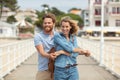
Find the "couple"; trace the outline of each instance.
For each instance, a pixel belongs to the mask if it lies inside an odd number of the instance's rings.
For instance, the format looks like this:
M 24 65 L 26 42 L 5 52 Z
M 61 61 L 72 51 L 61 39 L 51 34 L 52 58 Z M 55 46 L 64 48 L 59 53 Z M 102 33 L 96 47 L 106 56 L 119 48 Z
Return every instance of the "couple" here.
M 38 52 L 38 71 L 36 76 L 36 80 L 52 80 L 51 78 L 51 74 L 49 70 L 48 69 L 48 65 L 49 59 L 51 59 L 55 61 L 54 68 L 55 66 L 54 73 L 54 80 L 79 80 L 78 72 L 76 66 L 77 66 L 76 61 L 76 57 L 79 55 L 91 56 L 90 55 L 89 51 L 78 48 L 77 43 L 76 37 L 75 34 L 77 33 L 78 27 L 76 22 L 69 17 L 66 17 L 62 18 L 60 24 L 61 28 L 61 32 L 55 32 L 53 28 L 54 28 L 56 20 L 54 14 L 48 13 L 49 14 L 45 14 L 42 19 L 43 21 L 43 31 L 42 31 L 38 34 L 35 36 L 34 41 L 35 46 Z M 49 53 L 50 51 L 53 47 L 55 48 L 55 52 L 53 53 Z

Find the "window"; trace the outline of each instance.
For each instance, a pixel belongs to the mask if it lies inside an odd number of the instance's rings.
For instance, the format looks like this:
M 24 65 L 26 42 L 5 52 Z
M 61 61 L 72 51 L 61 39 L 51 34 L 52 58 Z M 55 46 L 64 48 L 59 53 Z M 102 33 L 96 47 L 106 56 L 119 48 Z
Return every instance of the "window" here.
M 96 20 L 95 22 L 95 26 L 101 26 L 101 21 L 100 20 Z
M 88 16 L 88 13 L 86 13 L 86 16 Z
M 114 0 L 117 2 L 119 2 L 119 0 Z
M 120 7 L 117 7 L 117 13 L 120 13 Z
M 1 30 L 0 28 L 0 34 L 4 33 L 3 32 L 2 28 Z
M 116 8 L 114 7 L 112 7 L 112 13 L 116 13 Z
M 95 9 L 95 15 L 101 15 L 101 9 Z
M 106 8 L 106 13 L 108 13 L 108 8 Z
M 111 2 L 113 2 L 113 0 L 108 0 Z
M 101 0 L 95 0 L 96 3 L 101 3 Z
M 116 20 L 116 26 L 120 26 L 120 20 Z

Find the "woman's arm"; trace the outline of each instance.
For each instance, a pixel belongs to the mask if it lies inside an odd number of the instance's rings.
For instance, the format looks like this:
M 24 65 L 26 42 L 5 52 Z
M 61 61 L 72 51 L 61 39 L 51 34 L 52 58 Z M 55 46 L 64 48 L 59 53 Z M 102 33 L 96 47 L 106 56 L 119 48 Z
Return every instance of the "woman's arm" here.
M 67 52 L 63 50 L 58 50 L 60 51 L 56 51 L 55 54 L 57 56 L 61 55 L 62 54 L 69 56 L 70 56 L 70 53 Z
M 70 53 L 72 53 L 74 48 L 72 44 L 70 44 L 66 41 L 64 41 L 63 37 L 58 33 L 56 34 L 55 34 L 54 38 L 54 42 L 58 45 L 59 45 L 66 51 Z
M 86 57 L 90 56 L 90 52 L 88 50 L 84 50 L 79 48 L 76 48 L 72 51 L 79 53 L 79 55 L 85 55 Z
M 70 44 L 70 43 L 68 43 L 68 42 L 63 40 L 63 37 L 59 33 L 54 36 L 54 41 L 55 41 L 55 43 L 56 43 L 61 46 L 62 48 L 69 53 L 79 53 L 80 55 L 90 55 L 90 52 L 88 50 L 84 50 L 80 48 L 75 48 L 75 47 L 78 47 L 78 45 L 77 45 L 77 39 L 76 39 L 76 36 L 75 37 L 73 37 L 74 40 L 73 40 L 73 44 L 72 43 Z M 74 45 L 74 46 L 73 46 Z

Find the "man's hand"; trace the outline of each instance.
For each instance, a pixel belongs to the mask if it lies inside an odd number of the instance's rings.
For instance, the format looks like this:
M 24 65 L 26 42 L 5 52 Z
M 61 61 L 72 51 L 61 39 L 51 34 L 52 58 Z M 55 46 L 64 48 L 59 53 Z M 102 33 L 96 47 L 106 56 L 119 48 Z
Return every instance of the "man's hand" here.
M 49 58 L 53 60 L 57 57 L 55 53 L 50 53 L 49 56 Z

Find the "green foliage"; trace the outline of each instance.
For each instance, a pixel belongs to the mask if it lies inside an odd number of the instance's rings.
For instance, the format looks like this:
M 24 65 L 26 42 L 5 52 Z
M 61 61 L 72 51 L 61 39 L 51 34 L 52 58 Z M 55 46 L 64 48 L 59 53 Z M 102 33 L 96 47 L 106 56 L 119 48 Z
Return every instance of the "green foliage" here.
M 27 16 L 25 19 L 25 21 L 30 22 L 28 23 L 32 23 L 32 19 L 31 18 Z
M 10 23 L 17 22 L 17 21 L 13 15 L 11 17 L 10 15 L 7 19 L 7 22 Z
M 60 26 L 59 23 L 62 17 L 66 16 L 70 16 L 73 20 L 79 21 L 78 22 L 79 27 L 83 26 L 83 21 L 81 17 L 77 15 L 73 14 L 65 14 L 57 16 L 57 21 L 56 26 Z
M 19 32 L 21 33 L 25 33 L 30 32 L 33 34 L 34 34 L 34 28 L 19 28 Z
M 55 7 L 52 7 L 51 11 L 49 11 L 57 16 L 65 14 L 65 13 L 59 10 Z
M 69 16 L 73 19 L 78 21 L 78 25 L 81 26 L 83 26 L 83 22 L 82 18 L 78 15 L 72 14 L 67 14 L 59 10 L 55 7 L 50 8 L 52 9 L 49 8 L 48 12 L 52 13 L 56 15 L 56 27 L 60 27 L 59 23 L 62 17 L 67 16 Z M 42 17 L 45 13 L 44 10 L 40 12 L 38 10 L 37 13 L 39 20 L 35 22 L 35 25 L 37 25 L 37 27 L 42 28 Z
M 38 18 L 38 22 L 37 20 L 34 24 L 38 27 L 42 29 L 42 24 L 43 20 L 42 22 L 42 16 L 45 14 L 43 10 L 42 12 L 37 11 Z
M 11 9 L 12 11 L 16 11 L 19 7 L 17 4 L 17 0 L 0 0 L 0 6 L 7 7 Z

